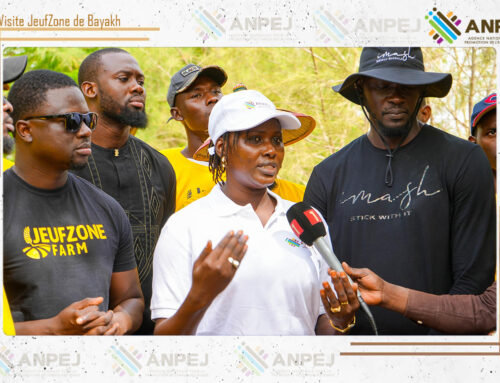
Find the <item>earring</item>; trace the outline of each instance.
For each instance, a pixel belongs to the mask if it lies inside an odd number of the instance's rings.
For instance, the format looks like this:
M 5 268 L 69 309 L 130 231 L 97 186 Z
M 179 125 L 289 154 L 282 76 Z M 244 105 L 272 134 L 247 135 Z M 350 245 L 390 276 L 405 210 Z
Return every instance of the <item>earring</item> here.
M 221 158 L 221 161 L 222 169 L 225 170 L 227 162 L 226 158 L 227 157 L 223 155 Z

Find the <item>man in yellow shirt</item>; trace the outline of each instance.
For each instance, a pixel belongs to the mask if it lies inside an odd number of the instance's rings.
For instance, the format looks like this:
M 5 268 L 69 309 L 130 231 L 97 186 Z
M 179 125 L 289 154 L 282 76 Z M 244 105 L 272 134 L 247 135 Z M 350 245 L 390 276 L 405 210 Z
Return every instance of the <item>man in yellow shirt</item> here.
M 215 184 L 208 168 L 208 154 L 206 150 L 197 151 L 208 138 L 208 120 L 213 107 L 223 95 L 221 89 L 227 80 L 227 75 L 221 67 L 217 66 L 202 67 L 192 64 L 188 64 L 172 76 L 167 96 L 167 100 L 171 108 L 171 118 L 181 122 L 185 128 L 187 140 L 187 145 L 183 148 L 173 148 L 159 151 L 166 156 L 175 169 L 177 185 L 176 198 L 176 210 L 179 210 L 194 201 L 208 194 Z M 277 180 L 272 190 L 283 198 L 295 202 L 302 200 L 305 187 L 285 180 Z M 314 129 L 315 123 L 312 117 L 300 115 L 298 117 L 304 125 L 304 133 L 300 139 L 305 137 Z

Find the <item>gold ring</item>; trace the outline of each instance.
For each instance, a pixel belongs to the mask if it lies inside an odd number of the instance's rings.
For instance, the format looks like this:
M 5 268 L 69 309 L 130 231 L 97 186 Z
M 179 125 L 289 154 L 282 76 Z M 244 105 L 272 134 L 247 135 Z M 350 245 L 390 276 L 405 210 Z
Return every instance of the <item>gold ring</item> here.
M 341 305 L 347 305 L 350 303 L 346 302 L 340 302 Z
M 232 266 L 237 269 L 239 266 L 240 262 L 236 260 L 232 257 L 231 256 L 227 258 L 228 262 L 231 263 Z
M 341 311 L 341 306 L 337 306 L 339 307 L 330 307 L 330 311 L 333 313 L 337 313 Z

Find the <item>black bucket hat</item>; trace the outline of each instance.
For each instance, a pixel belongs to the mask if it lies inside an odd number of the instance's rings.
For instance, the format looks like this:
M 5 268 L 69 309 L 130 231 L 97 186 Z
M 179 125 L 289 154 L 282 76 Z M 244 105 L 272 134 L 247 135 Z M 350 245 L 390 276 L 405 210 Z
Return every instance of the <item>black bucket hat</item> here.
M 359 78 L 374 78 L 398 84 L 414 86 L 425 85 L 424 97 L 436 97 L 440 98 L 447 95 L 452 85 L 452 76 L 448 73 L 425 72 L 422 50 L 417 47 L 367 47 L 362 50 L 358 72 L 347 77 L 343 83 L 332 87 L 333 90 L 356 104 L 360 104 L 356 90 L 354 85 Z

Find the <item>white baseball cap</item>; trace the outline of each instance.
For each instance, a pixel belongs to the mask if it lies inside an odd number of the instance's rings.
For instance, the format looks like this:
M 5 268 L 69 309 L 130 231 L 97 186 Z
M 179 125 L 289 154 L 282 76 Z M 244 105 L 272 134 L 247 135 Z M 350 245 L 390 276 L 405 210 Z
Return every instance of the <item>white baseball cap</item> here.
M 214 146 L 217 141 L 224 133 L 248 130 L 274 118 L 278 120 L 283 131 L 283 140 L 285 144 L 290 141 L 296 138 L 297 134 L 289 134 L 295 130 L 298 131 L 301 126 L 299 119 L 289 112 L 277 110 L 274 104 L 266 97 L 259 92 L 254 90 L 243 90 L 223 96 L 212 109 L 209 119 L 208 131 Z M 289 138 L 285 139 L 285 130 L 288 134 Z

